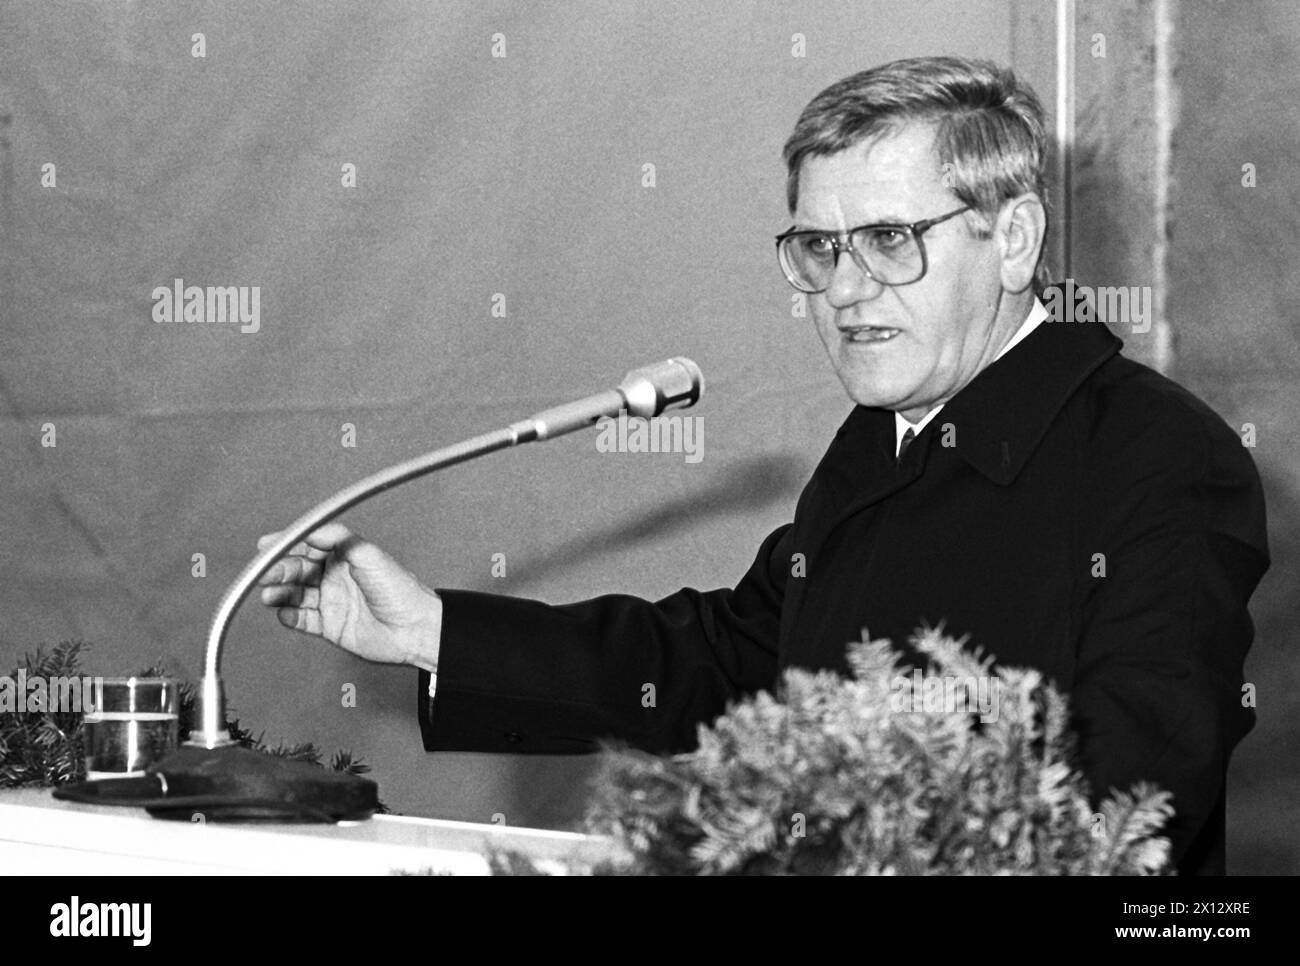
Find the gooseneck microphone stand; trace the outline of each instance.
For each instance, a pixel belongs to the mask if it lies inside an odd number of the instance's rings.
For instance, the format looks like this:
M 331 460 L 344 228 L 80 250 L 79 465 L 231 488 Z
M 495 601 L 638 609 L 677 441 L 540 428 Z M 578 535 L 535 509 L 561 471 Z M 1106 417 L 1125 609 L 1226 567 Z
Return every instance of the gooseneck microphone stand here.
M 424 475 L 504 448 L 563 435 L 625 410 L 629 416 L 654 417 L 668 409 L 690 407 L 702 397 L 703 381 L 699 368 L 690 359 L 676 358 L 634 370 L 615 389 L 544 411 L 510 426 L 457 443 L 387 468 L 344 489 L 299 517 L 245 567 L 220 601 L 208 633 L 203 674 L 197 698 L 198 721 L 186 745 L 215 750 L 233 744 L 226 724 L 224 691 L 220 673 L 221 649 L 235 612 L 260 579 L 281 558 L 314 530 L 379 492 Z

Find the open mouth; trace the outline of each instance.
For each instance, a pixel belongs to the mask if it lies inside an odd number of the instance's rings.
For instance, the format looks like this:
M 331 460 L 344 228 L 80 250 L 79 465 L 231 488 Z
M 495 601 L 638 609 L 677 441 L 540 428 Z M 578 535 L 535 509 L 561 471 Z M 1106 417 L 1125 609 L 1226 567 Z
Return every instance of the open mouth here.
M 885 342 L 890 341 L 899 334 L 901 330 L 886 327 L 864 326 L 846 328 L 841 330 L 844 340 L 853 343 L 862 343 Z

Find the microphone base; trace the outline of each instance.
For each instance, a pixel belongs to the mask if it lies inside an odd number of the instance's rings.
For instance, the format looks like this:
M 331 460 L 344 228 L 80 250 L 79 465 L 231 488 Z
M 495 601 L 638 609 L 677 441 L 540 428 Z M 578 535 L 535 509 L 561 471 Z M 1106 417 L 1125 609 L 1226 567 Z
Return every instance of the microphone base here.
M 226 747 L 237 744 L 231 737 L 228 730 L 223 729 L 210 738 L 205 733 L 196 731 L 192 732 L 187 740 L 182 743 L 182 747 L 190 747 L 207 749 L 211 750 Z
M 83 782 L 55 787 L 54 798 L 96 804 L 145 808 L 154 817 L 184 821 L 325 823 L 364 820 L 380 809 L 377 783 L 365 778 L 238 747 L 211 749 L 183 746 L 147 768 L 144 776 Z
M 183 746 L 216 749 L 235 744 L 226 726 L 224 690 L 221 680 L 216 674 L 204 674 L 195 696 L 195 720 L 188 739 Z

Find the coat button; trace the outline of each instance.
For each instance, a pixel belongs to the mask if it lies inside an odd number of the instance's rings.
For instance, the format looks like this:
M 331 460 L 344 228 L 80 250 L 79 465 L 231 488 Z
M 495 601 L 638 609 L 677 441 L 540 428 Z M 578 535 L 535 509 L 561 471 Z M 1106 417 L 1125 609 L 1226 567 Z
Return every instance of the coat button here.
M 514 731 L 505 733 L 506 740 L 510 743 L 519 743 L 523 741 L 523 736 L 519 733 Z

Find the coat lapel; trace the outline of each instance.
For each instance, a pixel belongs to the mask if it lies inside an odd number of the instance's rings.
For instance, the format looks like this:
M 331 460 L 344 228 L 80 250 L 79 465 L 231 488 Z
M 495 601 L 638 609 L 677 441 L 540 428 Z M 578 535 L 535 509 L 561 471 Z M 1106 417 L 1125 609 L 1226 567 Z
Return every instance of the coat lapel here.
M 893 411 L 859 406 L 849 414 L 816 471 L 800 508 L 799 547 L 813 567 L 826 538 L 849 517 L 880 503 L 923 476 L 932 438 L 951 425 L 956 449 L 970 465 L 1000 486 L 1012 484 L 1062 408 L 1087 377 L 1120 349 L 1122 342 L 1099 321 L 1060 321 L 1049 318 L 1019 344 L 976 376 L 919 434 L 900 465 L 895 462 L 896 435 Z M 787 635 L 794 629 L 803 600 L 802 588 L 795 587 L 788 597 L 781 626 Z

